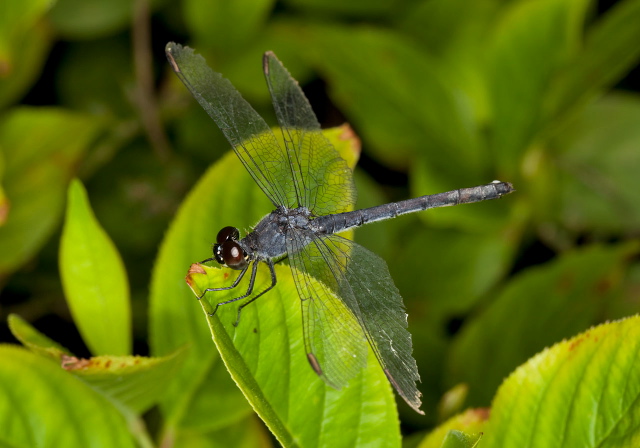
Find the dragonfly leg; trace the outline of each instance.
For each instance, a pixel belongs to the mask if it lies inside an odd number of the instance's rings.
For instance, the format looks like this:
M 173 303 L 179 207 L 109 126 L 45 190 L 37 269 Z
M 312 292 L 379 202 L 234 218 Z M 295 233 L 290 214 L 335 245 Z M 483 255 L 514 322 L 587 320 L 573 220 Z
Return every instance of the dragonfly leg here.
M 215 291 L 219 291 L 232 289 L 236 287 L 242 279 L 247 271 L 248 269 L 248 265 L 246 268 L 242 270 L 236 279 L 231 286 L 218 288 L 206 288 L 203 293 L 199 296 L 198 295 L 198 300 L 202 299 L 207 292 Z
M 222 302 L 216 304 L 216 306 L 213 312 L 208 313 L 209 317 L 215 315 L 219 306 L 235 302 L 244 299 L 252 294 L 256 275 L 257 271 L 258 263 L 257 261 L 252 264 L 252 270 L 248 288 L 246 293 L 241 296 Z M 229 287 L 217 288 L 209 288 L 205 290 L 205 294 L 208 291 L 215 291 L 228 290 L 236 287 L 239 282 L 248 269 L 248 265 L 241 273 L 236 280 L 233 285 Z
M 233 325 L 238 327 L 241 312 L 243 308 L 251 303 L 270 290 L 275 286 L 277 281 L 273 261 L 271 260 L 267 260 L 265 261 L 269 268 L 271 276 L 271 285 L 250 299 L 246 302 L 240 305 L 238 308 L 237 320 Z

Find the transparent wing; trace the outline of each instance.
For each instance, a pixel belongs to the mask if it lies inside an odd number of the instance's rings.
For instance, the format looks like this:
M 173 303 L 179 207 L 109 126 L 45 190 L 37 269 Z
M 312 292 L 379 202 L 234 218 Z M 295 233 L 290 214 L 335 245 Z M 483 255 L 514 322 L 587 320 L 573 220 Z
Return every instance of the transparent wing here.
M 336 278 L 328 274 L 323 253 L 315 250 L 315 244 L 305 244 L 310 241 L 307 237 L 312 232 L 299 232 L 294 230 L 288 233 L 289 261 L 301 301 L 305 349 L 313 368 L 327 383 L 338 389 L 344 386 L 366 366 L 367 352 L 367 341 L 359 323 L 352 311 L 336 295 Z
M 314 112 L 298 84 L 271 51 L 264 54 L 263 62 L 265 75 L 278 121 L 282 131 L 299 205 L 307 207 L 314 215 L 318 216 L 348 211 L 355 202 L 356 194 L 351 171 L 346 162 L 323 134 Z
M 300 296 L 303 301 L 303 317 L 307 350 L 318 358 L 319 365 L 329 382 L 333 381 L 330 375 L 354 376 L 358 371 L 349 358 L 349 351 L 333 354 L 326 353 L 327 348 L 353 346 L 357 332 L 366 337 L 391 384 L 409 405 L 420 414 L 421 396 L 415 382 L 420 380 L 416 363 L 413 357 L 411 336 L 407 329 L 407 315 L 400 295 L 392 280 L 385 262 L 379 257 L 358 244 L 336 235 L 329 235 L 317 238 L 309 231 L 294 231 L 294 236 L 288 239 L 288 254 Z M 336 333 L 328 335 L 335 328 L 317 329 L 327 323 L 337 319 L 333 316 L 328 318 L 329 313 L 339 313 L 349 315 L 348 323 Z M 311 291 L 306 285 L 311 284 L 309 277 L 319 280 L 324 287 Z M 318 339 L 332 337 L 330 344 Z M 337 306 L 335 297 L 340 297 L 341 304 Z M 360 328 L 354 328 L 354 319 Z M 325 352 L 317 353 L 318 347 Z
M 297 190 L 291 170 L 289 156 L 264 120 L 242 97 L 229 81 L 208 67 L 203 57 L 194 53 L 193 49 L 169 42 L 166 47 L 166 55 L 174 71 L 199 103 L 219 127 L 250 174 L 263 191 L 276 206 L 282 205 L 292 209 L 298 206 Z

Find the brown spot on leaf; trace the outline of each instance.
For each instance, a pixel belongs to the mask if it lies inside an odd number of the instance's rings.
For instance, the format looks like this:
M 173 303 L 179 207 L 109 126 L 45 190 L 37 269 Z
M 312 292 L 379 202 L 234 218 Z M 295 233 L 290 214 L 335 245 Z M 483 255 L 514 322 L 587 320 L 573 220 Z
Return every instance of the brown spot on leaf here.
M 206 270 L 201 265 L 197 263 L 192 263 L 188 271 L 188 274 L 206 274 Z
M 61 360 L 61 367 L 65 370 L 69 371 L 74 370 L 86 369 L 87 367 L 91 365 L 91 360 L 88 359 L 78 358 L 74 356 L 62 355 Z
M 570 352 L 571 351 L 572 351 L 580 345 L 584 341 L 585 337 L 583 336 L 571 341 L 568 348 Z

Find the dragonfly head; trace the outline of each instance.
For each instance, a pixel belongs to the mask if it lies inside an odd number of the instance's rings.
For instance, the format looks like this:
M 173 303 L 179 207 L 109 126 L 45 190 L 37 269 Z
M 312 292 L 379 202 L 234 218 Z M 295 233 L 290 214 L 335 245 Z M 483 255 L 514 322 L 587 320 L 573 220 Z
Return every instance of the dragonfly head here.
M 217 241 L 213 249 L 214 255 L 217 262 L 230 268 L 238 270 L 245 269 L 249 261 L 249 257 L 245 250 L 238 244 L 239 232 L 237 228 L 228 226 L 220 230 L 217 236 Z

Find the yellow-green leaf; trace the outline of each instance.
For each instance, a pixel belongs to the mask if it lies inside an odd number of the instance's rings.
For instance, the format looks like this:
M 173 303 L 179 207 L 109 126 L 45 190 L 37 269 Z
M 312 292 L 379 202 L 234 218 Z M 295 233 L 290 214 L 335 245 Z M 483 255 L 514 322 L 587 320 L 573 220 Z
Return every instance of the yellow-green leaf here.
M 60 250 L 60 270 L 65 294 L 75 322 L 88 346 L 94 354 L 125 355 L 131 353 L 131 322 L 128 283 L 123 263 L 115 247 L 96 219 L 88 201 L 86 192 L 80 182 L 75 179 L 69 187 L 67 209 Z

